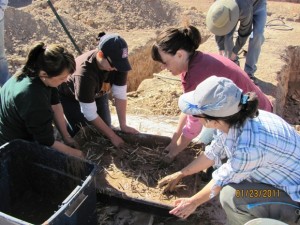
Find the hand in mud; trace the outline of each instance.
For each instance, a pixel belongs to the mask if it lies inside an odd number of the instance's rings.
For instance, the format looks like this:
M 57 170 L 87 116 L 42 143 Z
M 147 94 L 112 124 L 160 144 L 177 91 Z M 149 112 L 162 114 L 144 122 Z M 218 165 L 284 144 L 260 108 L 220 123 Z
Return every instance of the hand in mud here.
M 68 154 L 72 155 L 73 156 L 78 158 L 83 159 L 85 158 L 85 154 L 81 151 L 77 149 L 73 149 L 75 148 L 71 149 Z
M 83 159 L 85 159 L 85 155 L 84 152 L 83 152 L 79 150 L 78 151 L 76 157 Z
M 132 127 L 125 125 L 127 126 L 121 127 L 121 130 L 126 133 L 134 134 L 138 134 L 139 132 L 139 131 Z
M 128 143 L 124 142 L 123 144 L 118 147 L 117 157 L 119 158 L 123 158 L 126 157 L 126 152 L 128 152 L 128 150 L 130 147 L 130 145 Z
M 176 144 L 170 143 L 163 151 L 163 156 L 161 162 L 163 164 L 167 165 L 171 164 L 174 160 L 176 156 L 176 154 L 172 153 L 175 151 L 171 150 L 175 148 L 173 147 L 177 145 Z
M 164 155 L 162 159 L 162 163 L 168 165 L 172 163 L 174 161 L 175 157 L 176 156 L 171 156 L 173 155 L 169 153 L 165 155 Z
M 67 146 L 78 149 L 80 148 L 79 144 L 71 137 L 69 136 L 64 138 L 63 139 L 64 142 Z
M 177 172 L 172 174 L 165 177 L 158 182 L 158 187 L 160 187 L 160 188 L 166 185 L 166 186 L 163 191 L 163 192 L 174 191 L 174 190 L 176 186 L 184 176 L 181 171 L 179 171 Z
M 112 144 L 117 148 L 119 149 L 120 148 L 125 145 L 125 143 L 123 139 L 117 135 L 115 135 L 114 138 L 111 139 Z

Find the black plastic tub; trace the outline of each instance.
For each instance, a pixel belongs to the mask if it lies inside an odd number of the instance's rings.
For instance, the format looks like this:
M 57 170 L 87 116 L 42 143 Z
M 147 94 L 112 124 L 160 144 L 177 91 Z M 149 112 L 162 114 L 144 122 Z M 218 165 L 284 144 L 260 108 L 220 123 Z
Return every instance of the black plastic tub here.
M 21 224 L 40 224 L 63 225 L 92 225 L 97 224 L 96 203 L 96 192 L 94 179 L 97 169 L 95 165 L 89 162 L 73 157 L 68 156 L 51 148 L 39 145 L 35 143 L 19 140 L 15 140 L 0 147 L 0 225 Z
M 157 203 L 149 200 L 145 200 L 122 195 L 122 194 L 114 192 L 111 192 L 103 190 L 99 191 L 98 189 L 97 196 L 98 201 L 104 204 L 109 205 L 115 205 L 128 209 L 132 210 L 146 213 L 164 217 L 174 217 L 173 215 L 168 212 L 172 209 L 172 207 Z

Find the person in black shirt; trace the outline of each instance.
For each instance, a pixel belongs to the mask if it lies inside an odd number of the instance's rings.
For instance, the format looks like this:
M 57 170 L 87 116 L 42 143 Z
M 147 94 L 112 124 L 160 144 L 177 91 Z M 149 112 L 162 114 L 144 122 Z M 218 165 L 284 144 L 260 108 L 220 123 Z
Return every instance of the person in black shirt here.
M 128 133 L 137 133 L 139 132 L 135 129 L 126 125 L 126 111 L 127 101 L 126 97 L 127 87 L 127 74 L 131 67 L 128 60 L 128 47 L 126 41 L 117 34 L 110 34 L 100 33 L 99 36 L 100 41 L 97 49 L 85 53 L 76 58 L 76 71 L 68 77 L 67 82 L 63 84 L 59 87 L 60 98 L 64 109 L 65 114 L 69 123 L 69 132 L 74 135 L 83 127 L 90 123 L 101 133 L 110 139 L 113 145 L 117 147 L 122 147 L 125 143 L 122 138 L 117 135 L 111 128 L 111 118 L 108 101 L 108 93 L 111 91 L 115 101 L 116 108 L 121 130 Z
M 59 97 L 57 87 L 66 80 L 67 76 L 75 70 L 75 58 L 65 49 L 58 45 L 53 45 L 47 46 L 42 42 L 35 45 L 30 51 L 24 66 L 4 84 L 0 91 L 0 145 L 15 139 L 21 139 L 29 141 L 33 141 L 43 145 L 50 146 L 61 152 L 78 157 L 83 157 L 83 153 L 77 149 L 77 144 L 68 132 L 66 122 L 64 118 L 63 109 L 59 101 Z M 62 137 L 64 143 L 55 140 L 53 126 L 54 122 Z

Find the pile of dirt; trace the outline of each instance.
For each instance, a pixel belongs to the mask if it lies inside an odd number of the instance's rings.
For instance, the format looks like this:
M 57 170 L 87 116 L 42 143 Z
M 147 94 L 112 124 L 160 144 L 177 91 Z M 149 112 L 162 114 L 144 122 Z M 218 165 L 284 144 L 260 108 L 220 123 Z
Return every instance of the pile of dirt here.
M 41 41 L 47 44 L 61 44 L 76 55 L 78 55 L 72 43 L 64 31 L 62 27 L 51 11 L 49 10 L 46 2 L 38 4 L 35 4 L 21 9 L 17 9 L 9 6 L 5 12 L 5 40 L 6 52 L 9 64 L 9 68 L 12 74 L 22 65 L 29 50 L 34 44 Z M 97 43 L 95 38 L 96 36 L 95 31 L 79 22 L 76 22 L 62 16 L 65 24 L 75 40 L 80 49 L 84 51 L 95 48 Z
M 164 71 L 158 74 L 154 74 L 154 79 L 147 79 L 142 82 L 139 86 L 137 90 L 132 92 L 128 93 L 128 113 L 134 115 L 154 115 L 177 116 L 180 114 L 180 110 L 178 107 L 178 100 L 179 96 L 183 93 L 180 80 L 177 76 L 172 76 L 168 71 Z
M 110 0 L 98 1 L 94 0 L 88 1 L 68 0 L 57 0 L 52 2 L 53 5 L 64 24 L 73 38 L 80 51 L 83 52 L 93 49 L 97 46 L 96 37 L 100 31 L 121 33 L 135 30 L 161 29 L 164 27 L 178 24 L 186 16 L 193 24 L 199 24 L 203 25 L 203 16 L 196 9 L 184 10 L 177 4 L 166 0 L 153 0 L 149 1 L 129 0 Z M 76 49 L 52 11 L 47 1 L 39 0 L 35 0 L 31 5 L 21 8 L 8 7 L 5 13 L 5 45 L 11 73 L 14 73 L 22 64 L 27 54 L 30 47 L 37 42 L 42 41 L 48 44 L 53 43 L 61 44 L 69 50 L 71 50 L 76 57 L 80 54 Z
M 146 1 L 132 0 L 107 0 L 97 1 L 98 0 L 83 1 L 73 0 L 69 1 L 61 0 L 60 1 L 56 1 L 54 5 L 61 10 L 62 15 L 70 15 L 75 21 L 80 21 L 86 25 L 98 30 L 115 30 L 142 29 L 157 28 L 176 23 L 175 17 L 181 9 L 177 6 L 171 4 L 167 1 L 163 0 L 150 0 Z

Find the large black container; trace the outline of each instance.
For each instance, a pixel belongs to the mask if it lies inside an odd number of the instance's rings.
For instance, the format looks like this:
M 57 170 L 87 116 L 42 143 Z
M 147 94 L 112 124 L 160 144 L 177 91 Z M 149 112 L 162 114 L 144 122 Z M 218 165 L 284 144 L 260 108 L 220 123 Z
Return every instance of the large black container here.
M 16 140 L 0 147 L 0 225 L 23 224 L 39 224 L 62 225 L 93 225 L 97 224 L 96 206 L 96 194 L 94 178 L 97 170 L 95 165 L 86 161 L 73 157 L 68 156 L 48 147 L 42 146 L 34 143 L 21 140 Z

